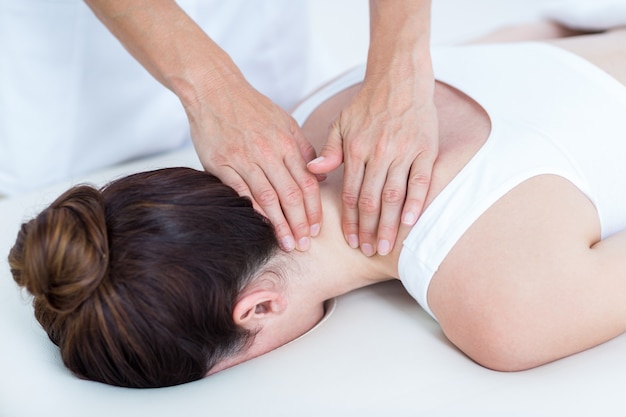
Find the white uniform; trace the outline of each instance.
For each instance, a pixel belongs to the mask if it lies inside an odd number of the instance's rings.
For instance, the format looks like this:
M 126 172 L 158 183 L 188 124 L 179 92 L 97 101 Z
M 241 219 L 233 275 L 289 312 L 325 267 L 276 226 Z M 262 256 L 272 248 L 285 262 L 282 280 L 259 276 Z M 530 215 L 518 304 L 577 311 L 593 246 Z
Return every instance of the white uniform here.
M 187 119 L 179 100 L 155 80 L 134 60 L 81 0 L 1 0 L 0 5 L 0 194 L 9 195 L 28 190 L 126 160 L 172 149 L 189 142 Z M 310 68 L 306 0 L 179 0 L 179 4 L 233 59 L 253 86 L 285 108 L 289 108 L 306 93 L 304 87 Z

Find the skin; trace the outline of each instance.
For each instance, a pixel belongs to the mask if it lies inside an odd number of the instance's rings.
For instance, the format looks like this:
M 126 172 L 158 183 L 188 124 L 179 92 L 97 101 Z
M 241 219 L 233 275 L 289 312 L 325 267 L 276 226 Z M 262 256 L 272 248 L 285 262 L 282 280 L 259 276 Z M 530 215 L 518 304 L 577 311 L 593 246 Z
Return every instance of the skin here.
M 429 288 L 428 301 L 446 336 L 473 360 L 486 367 L 503 371 L 528 369 L 584 350 L 608 340 L 626 331 L 626 232 L 621 232 L 601 241 L 598 214 L 586 196 L 565 179 L 551 175 L 540 175 L 521 183 L 495 203 L 468 229 L 442 263 Z M 345 244 L 341 227 L 342 175 L 335 171 L 321 187 L 326 226 L 307 252 L 283 254 L 272 261 L 286 268 L 285 276 L 279 279 L 272 273 L 263 273 L 242 293 L 233 314 L 236 323 L 259 332 L 251 346 L 241 354 L 220 363 L 211 374 L 267 352 L 305 333 L 321 318 L 325 300 L 364 286 L 398 277 L 397 267 L 401 244 L 411 227 L 401 227 L 395 246 L 389 256 L 367 256 Z M 432 182 L 425 203 L 427 207 L 484 143 L 490 133 L 490 120 L 480 106 L 462 93 L 437 82 L 434 97 L 440 120 L 440 155 L 434 167 Z M 610 33 L 549 41 L 580 55 L 626 84 L 626 56 L 618 49 L 626 40 L 626 30 Z M 360 91 L 358 86 L 343 91 L 323 104 L 310 116 L 302 129 L 314 143 L 323 144 L 326 128 L 340 110 Z M 479 244 L 497 240 L 498 245 Z
M 251 197 L 257 209 L 266 215 L 274 226 L 282 248 L 287 251 L 309 249 L 311 237 L 321 233 L 322 211 L 318 181 L 343 162 L 347 167 L 344 185 L 343 225 L 345 237 L 353 247 L 361 247 L 366 254 L 387 253 L 393 248 L 401 216 L 411 225 L 421 212 L 430 181 L 432 165 L 437 153 L 436 112 L 431 98 L 434 84 L 429 48 L 430 0 L 371 0 L 371 43 L 368 55 L 368 74 L 362 91 L 337 119 L 319 159 L 306 136 L 291 116 L 251 86 L 227 54 L 195 24 L 173 0 L 85 0 L 98 17 L 136 59 L 160 82 L 178 96 L 188 116 L 192 140 L 203 167 L 243 195 Z

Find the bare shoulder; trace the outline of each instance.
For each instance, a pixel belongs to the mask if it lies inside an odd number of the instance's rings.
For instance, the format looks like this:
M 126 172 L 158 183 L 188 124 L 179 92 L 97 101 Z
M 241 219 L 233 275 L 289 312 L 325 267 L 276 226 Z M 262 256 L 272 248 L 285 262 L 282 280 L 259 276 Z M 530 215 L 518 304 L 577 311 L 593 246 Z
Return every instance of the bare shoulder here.
M 552 175 L 541 175 L 527 180 L 510 191 L 485 212 L 467 231 L 449 253 L 432 280 L 428 294 L 428 303 L 449 339 L 476 360 L 487 357 L 495 368 L 507 368 L 508 364 L 498 364 L 498 353 L 488 351 L 490 347 L 505 345 L 509 349 L 541 335 L 542 330 L 549 334 L 547 323 L 558 326 L 559 320 L 553 319 L 557 302 L 568 290 L 569 283 L 585 282 L 585 275 L 591 273 L 590 248 L 600 240 L 600 226 L 596 209 L 589 199 L 577 188 L 564 178 Z M 556 352 L 545 357 L 528 359 L 528 364 L 518 364 L 520 369 L 552 359 Z M 575 309 L 580 303 L 573 297 L 562 304 L 563 312 Z M 505 334 L 515 336 L 492 342 Z
M 429 302 L 434 303 L 431 307 L 436 313 L 444 286 L 453 285 L 458 289 L 471 286 L 471 291 L 477 290 L 487 292 L 492 290 L 483 286 L 494 287 L 488 282 L 494 278 L 501 282 L 509 279 L 515 286 L 517 281 L 528 282 L 528 276 L 544 273 L 551 268 L 560 268 L 564 265 L 575 263 L 576 259 L 569 259 L 581 248 L 587 250 L 600 240 L 600 226 L 597 212 L 591 201 L 576 187 L 566 179 L 553 175 L 540 175 L 527 180 L 510 191 L 490 207 L 466 232 L 456 244 L 446 258 L 432 281 L 429 293 Z

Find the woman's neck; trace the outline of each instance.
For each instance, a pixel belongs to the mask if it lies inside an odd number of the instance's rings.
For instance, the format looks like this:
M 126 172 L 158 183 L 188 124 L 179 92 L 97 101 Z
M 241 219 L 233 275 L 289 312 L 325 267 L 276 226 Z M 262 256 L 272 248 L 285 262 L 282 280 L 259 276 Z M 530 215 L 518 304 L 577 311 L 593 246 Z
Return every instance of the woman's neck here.
M 317 299 L 324 300 L 338 296 L 358 288 L 388 280 L 397 276 L 396 270 L 397 260 L 391 254 L 385 257 L 377 256 L 367 257 L 358 249 L 351 248 L 347 243 L 344 238 L 341 226 L 340 186 L 331 177 L 321 185 L 321 190 L 323 211 L 323 223 L 320 234 L 311 240 L 310 248 L 305 252 L 291 252 L 289 256 L 296 266 L 295 272 L 302 278 L 301 282 L 307 287 L 305 291 L 311 296 L 315 293 Z

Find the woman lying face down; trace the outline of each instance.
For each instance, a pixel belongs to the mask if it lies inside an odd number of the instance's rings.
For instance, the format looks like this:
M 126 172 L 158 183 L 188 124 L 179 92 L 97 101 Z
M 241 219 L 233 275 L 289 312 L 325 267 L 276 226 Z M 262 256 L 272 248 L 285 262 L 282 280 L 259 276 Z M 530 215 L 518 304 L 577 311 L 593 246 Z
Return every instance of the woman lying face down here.
M 273 349 L 297 337 L 315 325 L 323 316 L 323 301 L 335 295 L 336 287 L 330 284 L 343 267 L 323 266 L 317 268 L 307 260 L 293 262 L 292 258 L 323 259 L 327 250 L 291 254 L 281 253 L 272 228 L 267 219 L 254 210 L 250 202 L 209 174 L 189 168 L 170 168 L 132 175 L 113 182 L 101 190 L 88 186 L 78 186 L 66 192 L 33 220 L 23 225 L 10 255 L 11 268 L 16 282 L 34 295 L 35 314 L 53 342 L 59 346 L 65 365 L 79 376 L 115 385 L 138 387 L 160 387 L 188 382 Z M 363 277 L 372 276 L 360 266 Z
M 403 225 L 390 255 L 367 257 L 347 244 L 341 230 L 342 173 L 334 173 L 321 185 L 324 225 L 307 252 L 281 252 L 268 220 L 255 211 L 250 202 L 208 174 L 187 168 L 172 168 L 136 174 L 115 181 L 100 190 L 87 186 L 73 187 L 22 228 L 8 258 L 15 281 L 34 295 L 35 316 L 59 348 L 64 362 L 77 376 L 120 386 L 159 387 L 191 381 L 261 355 L 305 333 L 322 319 L 324 301 L 352 290 L 388 279 L 401 279 L 408 291 L 438 320 L 446 336 L 475 362 L 493 369 L 511 371 L 531 368 L 587 349 L 626 331 L 626 201 L 626 169 L 620 158 L 626 152 L 623 136 L 626 126 L 619 115 L 626 112 L 626 58 L 619 46 L 626 44 L 626 31 L 553 41 L 594 63 L 599 69 L 560 49 L 532 44 L 465 47 L 436 53 L 439 80 L 434 93 L 440 121 L 440 150 L 424 213 L 413 229 Z M 324 143 L 328 125 L 359 88 L 337 85 L 308 118 L 303 128 L 311 142 Z

